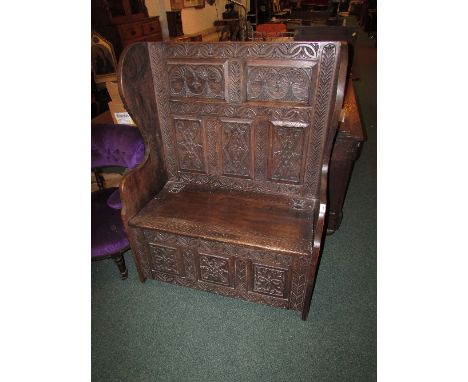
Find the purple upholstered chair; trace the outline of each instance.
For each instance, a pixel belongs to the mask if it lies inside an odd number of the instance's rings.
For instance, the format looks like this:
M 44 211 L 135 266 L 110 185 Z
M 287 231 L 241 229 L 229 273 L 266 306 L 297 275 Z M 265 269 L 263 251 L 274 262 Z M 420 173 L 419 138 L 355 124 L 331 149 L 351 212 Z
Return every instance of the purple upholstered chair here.
M 92 214 L 91 219 L 91 252 L 92 260 L 97 260 L 113 258 L 119 269 L 122 279 L 127 279 L 128 273 L 124 259 L 123 254 L 129 247 L 128 239 L 124 230 L 120 212 L 121 206 L 119 188 L 104 188 L 104 182 L 97 170 L 102 167 L 117 166 L 131 169 L 135 167 L 144 159 L 144 142 L 137 128 L 121 125 L 92 125 L 91 134 L 91 166 L 96 175 L 99 191 L 92 192 L 91 199 Z

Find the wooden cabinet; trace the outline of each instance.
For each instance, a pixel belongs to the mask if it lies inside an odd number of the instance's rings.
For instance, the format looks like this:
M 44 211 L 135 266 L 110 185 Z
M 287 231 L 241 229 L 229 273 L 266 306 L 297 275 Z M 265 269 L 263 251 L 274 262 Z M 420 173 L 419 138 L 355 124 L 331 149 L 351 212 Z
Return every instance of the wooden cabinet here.
M 157 17 L 148 18 L 129 23 L 122 24 L 118 25 L 118 29 L 122 44 L 122 49 L 134 42 L 143 41 L 162 41 L 162 36 L 161 29 L 159 21 L 159 16 L 155 16 Z
M 134 42 L 143 41 L 161 41 L 162 37 L 159 16 L 149 17 L 143 0 L 92 0 L 91 24 L 93 29 L 109 41 L 113 46 L 117 59 L 124 48 Z

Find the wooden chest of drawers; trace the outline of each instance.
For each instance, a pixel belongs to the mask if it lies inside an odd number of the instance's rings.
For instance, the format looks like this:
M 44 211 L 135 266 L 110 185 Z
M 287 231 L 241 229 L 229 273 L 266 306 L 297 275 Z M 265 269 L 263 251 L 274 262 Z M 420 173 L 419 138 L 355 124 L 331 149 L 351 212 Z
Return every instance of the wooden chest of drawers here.
M 121 40 L 123 48 L 135 42 L 142 41 L 162 41 L 162 35 L 161 28 L 159 20 L 159 16 L 139 20 L 132 22 L 118 25 L 118 30 Z

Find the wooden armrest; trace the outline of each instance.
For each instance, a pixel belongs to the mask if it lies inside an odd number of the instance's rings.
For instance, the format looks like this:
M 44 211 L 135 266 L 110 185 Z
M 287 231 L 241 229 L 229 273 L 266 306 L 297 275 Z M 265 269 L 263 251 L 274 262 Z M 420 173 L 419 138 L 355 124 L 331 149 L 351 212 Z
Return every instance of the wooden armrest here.
M 343 42 L 342 45 L 338 79 L 337 90 L 330 131 L 325 143 L 326 147 L 321 169 L 319 192 L 319 210 L 316 216 L 314 224 L 313 241 L 311 263 L 307 278 L 308 279 L 306 292 L 306 296 L 302 313 L 302 319 L 305 320 L 308 314 L 311 301 L 312 292 L 315 284 L 315 279 L 322 248 L 326 214 L 327 210 L 328 174 L 332 145 L 337 132 L 345 93 L 346 81 L 346 75 L 348 60 L 348 54 L 347 43 Z
M 314 230 L 313 245 L 313 251 L 320 251 L 325 221 L 326 212 L 327 208 L 327 198 L 328 176 L 328 165 L 324 165 L 322 168 L 320 183 L 319 211 L 316 218 Z
M 124 175 L 120 183 L 120 193 L 122 205 L 121 214 L 125 229 L 127 228 L 129 220 L 139 212 L 163 187 L 167 180 L 165 174 L 161 172 L 161 164 L 158 157 L 154 155 L 148 155 L 144 161 L 137 167 Z
M 121 216 L 126 230 L 129 220 L 139 212 L 151 198 L 163 188 L 167 180 L 167 175 L 163 157 L 156 147 L 162 147 L 158 115 L 147 43 L 142 42 L 131 45 L 125 49 L 120 58 L 118 69 L 119 92 L 126 109 L 136 124 L 144 139 L 145 145 L 145 159 L 139 166 L 125 175 L 120 184 L 120 192 L 122 204 Z

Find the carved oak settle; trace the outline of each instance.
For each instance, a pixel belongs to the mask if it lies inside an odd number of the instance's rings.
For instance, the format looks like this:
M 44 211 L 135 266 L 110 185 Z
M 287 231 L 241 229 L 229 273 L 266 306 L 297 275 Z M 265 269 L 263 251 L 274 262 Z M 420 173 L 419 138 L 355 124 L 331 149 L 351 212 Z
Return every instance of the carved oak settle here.
M 122 99 L 145 139 L 146 155 L 141 165 L 124 177 L 121 184 L 122 215 L 141 282 L 150 278 L 260 303 L 300 311 L 303 319 L 307 318 L 321 249 L 327 198 L 327 175 L 331 149 L 338 124 L 343 100 L 347 62 L 346 43 L 335 42 L 245 43 L 169 43 L 150 42 L 134 44 L 125 50 L 119 64 L 119 85 Z

